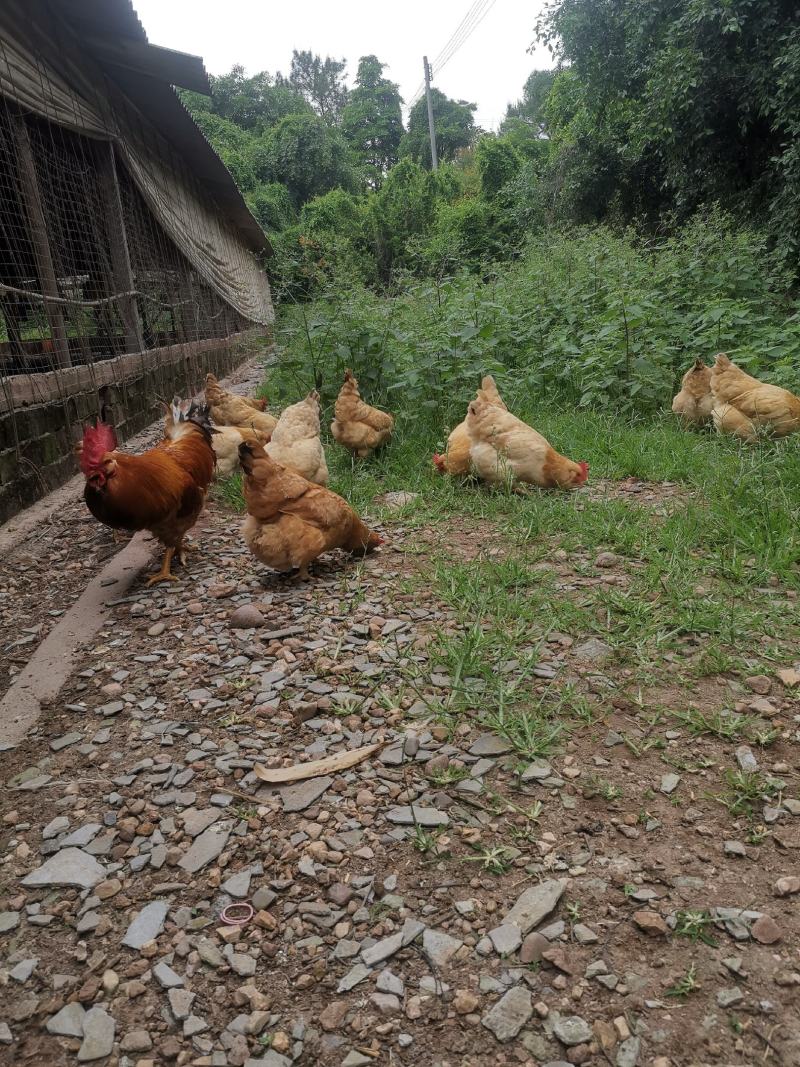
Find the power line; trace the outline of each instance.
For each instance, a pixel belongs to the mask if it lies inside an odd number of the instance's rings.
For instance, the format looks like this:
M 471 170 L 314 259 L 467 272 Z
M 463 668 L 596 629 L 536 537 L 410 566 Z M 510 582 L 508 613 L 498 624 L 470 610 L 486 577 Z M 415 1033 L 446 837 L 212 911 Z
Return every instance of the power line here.
M 443 68 L 458 51 L 469 38 L 494 4 L 495 0 L 482 0 L 480 7 L 476 10 L 469 22 L 464 25 L 457 39 L 452 41 L 435 60 L 436 70 L 440 72 Z
M 473 18 L 476 12 L 488 0 L 474 0 L 467 12 L 460 22 L 447 42 L 434 61 L 431 67 L 437 69 L 441 58 L 450 48 L 463 31 L 465 24 Z M 424 89 L 424 83 L 422 81 L 413 95 L 409 106 L 413 106 L 421 96 Z
M 495 4 L 497 0 L 475 0 L 431 66 L 433 74 L 439 73 L 463 46 L 484 19 Z M 425 86 L 422 82 L 411 99 L 409 106 L 413 107 L 424 91 Z

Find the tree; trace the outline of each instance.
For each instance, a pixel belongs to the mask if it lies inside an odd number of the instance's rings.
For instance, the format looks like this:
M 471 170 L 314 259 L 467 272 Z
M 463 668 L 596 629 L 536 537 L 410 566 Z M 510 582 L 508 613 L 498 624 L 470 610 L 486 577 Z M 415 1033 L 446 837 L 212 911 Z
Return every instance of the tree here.
M 347 147 L 339 131 L 331 128 L 313 114 L 289 115 L 283 119 L 264 136 L 259 147 L 257 173 L 262 181 L 276 181 L 286 185 L 296 206 L 300 206 L 311 198 L 339 186 L 347 190 L 355 187 L 355 174 L 349 160 Z
M 477 105 L 448 98 L 439 90 L 433 87 L 431 94 L 438 155 L 441 161 L 452 161 L 458 153 L 471 145 L 478 131 L 474 123 L 474 115 Z M 427 106 L 424 94 L 412 108 L 409 115 L 408 129 L 401 142 L 400 154 L 430 169 L 431 160 Z
M 800 249 L 800 187 L 797 163 L 798 101 L 800 97 L 800 7 L 793 0 L 653 0 L 556 0 L 541 18 L 538 33 L 570 68 L 558 74 L 545 105 L 548 134 L 560 142 L 550 170 L 562 170 L 577 197 L 594 201 L 600 218 L 612 203 L 630 217 L 644 209 L 655 220 L 667 213 L 680 221 L 711 202 L 723 202 L 746 217 L 769 216 L 781 229 L 781 240 Z M 575 105 L 567 122 L 562 108 L 567 87 Z
M 403 130 L 400 93 L 397 85 L 383 77 L 384 65 L 373 55 L 360 58 L 355 88 L 351 92 L 342 116 L 342 132 L 363 167 L 368 184 L 373 188 L 378 189 L 386 173 L 398 160 L 398 152 Z
M 260 133 L 274 125 L 288 114 L 307 112 L 311 108 L 301 94 L 287 84 L 279 83 L 266 70 L 248 78 L 241 65 L 235 65 L 228 74 L 211 78 L 212 96 L 210 100 L 195 93 L 182 93 L 182 99 L 195 116 L 201 110 L 209 110 L 246 130 Z
M 481 195 L 488 200 L 494 199 L 503 187 L 516 176 L 522 165 L 522 157 L 508 138 L 487 135 L 479 139 L 476 150 L 476 159 L 481 182 Z
M 529 76 L 524 84 L 522 98 L 514 104 L 508 105 L 505 119 L 501 127 L 501 133 L 507 133 L 506 124 L 518 119 L 532 127 L 540 136 L 545 130 L 545 106 L 556 76 L 556 70 L 534 70 Z
M 286 84 L 300 94 L 323 120 L 332 125 L 338 124 L 347 101 L 348 93 L 343 77 L 347 60 L 335 60 L 327 55 L 323 61 L 322 57 L 309 51 L 301 51 L 293 50 L 290 74 Z

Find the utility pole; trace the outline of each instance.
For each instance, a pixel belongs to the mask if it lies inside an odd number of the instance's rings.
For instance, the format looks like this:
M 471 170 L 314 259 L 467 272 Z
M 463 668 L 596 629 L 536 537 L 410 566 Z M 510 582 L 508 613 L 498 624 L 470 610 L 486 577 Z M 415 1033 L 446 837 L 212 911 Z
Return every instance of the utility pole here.
M 438 161 L 435 130 L 430 87 L 431 69 L 426 55 L 423 59 L 428 118 L 431 150 L 432 167 L 433 171 L 437 171 L 438 167 Z

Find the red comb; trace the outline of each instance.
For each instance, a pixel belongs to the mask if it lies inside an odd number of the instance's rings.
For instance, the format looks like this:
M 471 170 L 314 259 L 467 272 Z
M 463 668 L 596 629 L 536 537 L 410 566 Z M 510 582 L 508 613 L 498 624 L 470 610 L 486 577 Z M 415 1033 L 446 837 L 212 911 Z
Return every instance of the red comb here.
M 581 471 L 582 476 L 581 479 L 581 484 L 587 480 L 588 480 L 589 470 L 589 466 L 588 462 L 584 461 L 579 461 L 578 465 Z
M 103 455 L 115 449 L 117 445 L 117 440 L 113 427 L 100 421 L 96 427 L 85 427 L 83 438 L 83 447 L 80 457 L 80 466 L 83 473 L 88 476 L 99 468 Z
M 432 459 L 434 465 L 439 471 L 443 471 L 445 468 L 445 458 L 442 454 L 434 453 Z

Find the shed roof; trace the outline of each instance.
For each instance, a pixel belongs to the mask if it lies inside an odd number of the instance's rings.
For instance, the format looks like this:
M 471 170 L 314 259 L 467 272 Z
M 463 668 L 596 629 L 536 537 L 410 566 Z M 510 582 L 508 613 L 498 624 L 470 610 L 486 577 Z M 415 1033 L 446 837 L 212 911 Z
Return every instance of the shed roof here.
M 71 29 L 80 43 L 138 109 L 171 143 L 212 198 L 241 232 L 248 245 L 255 251 L 271 251 L 268 240 L 248 208 L 233 178 L 178 96 L 173 85 L 210 95 L 210 83 L 201 58 L 151 44 L 130 0 L 51 0 L 52 7 Z

